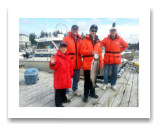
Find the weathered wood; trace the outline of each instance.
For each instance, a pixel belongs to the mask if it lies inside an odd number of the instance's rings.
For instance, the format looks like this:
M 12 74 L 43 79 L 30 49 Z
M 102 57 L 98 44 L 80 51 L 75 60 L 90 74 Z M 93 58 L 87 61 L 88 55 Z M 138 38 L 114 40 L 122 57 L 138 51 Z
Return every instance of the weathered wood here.
M 128 71 L 126 76 L 125 76 L 125 79 L 128 79 L 125 81 L 126 84 L 121 84 L 121 87 L 118 92 L 120 92 L 119 94 L 116 95 L 116 96 L 115 95 L 113 100 L 111 99 L 111 107 L 120 107 L 120 104 L 121 104 L 122 99 L 124 92 L 126 90 L 127 82 L 128 82 L 127 80 L 129 80 L 130 74 Z M 122 83 L 124 82 L 124 79 Z M 121 90 L 124 90 L 124 91 Z M 121 92 L 122 91 L 122 92 Z
M 133 86 L 132 87 L 130 99 L 129 103 L 129 107 L 137 107 L 137 102 L 138 104 L 137 99 L 137 74 L 134 74 Z
M 123 97 L 121 102 L 120 107 L 128 107 L 130 98 L 130 93 L 132 88 L 133 80 L 133 72 L 132 74 L 131 72 L 130 77 L 128 81 L 128 86 L 127 84 L 126 89 Z
M 56 107 L 55 104 L 55 99 L 52 100 L 42 106 L 43 107 Z
M 89 96 L 88 98 L 88 102 L 83 102 L 84 95 L 81 102 L 78 106 L 79 107 L 83 107 L 93 98 Z M 97 92 L 102 88 L 95 88 L 95 92 L 97 95 Z M 98 83 L 97 83 L 98 85 L 100 84 Z
M 41 107 L 48 103 L 54 99 L 54 93 L 49 93 L 51 94 L 47 95 L 44 97 L 32 103 L 27 105 L 27 107 Z
M 69 98 L 71 101 L 71 103 L 66 103 L 62 105 L 67 106 L 72 107 L 75 102 L 76 99 L 80 99 L 83 95 L 80 96 L 76 96 L 73 92 L 70 92 L 70 93 L 72 97 L 69 97 Z M 79 88 L 78 86 L 78 88 L 81 93 L 82 91 L 82 95 L 84 90 L 84 84 L 82 80 L 81 83 L 78 83 Z M 76 101 L 77 104 L 79 101 Z
M 52 93 L 54 93 L 54 89 L 51 89 L 45 92 L 41 92 L 43 93 L 37 95 L 28 97 L 23 99 L 24 100 L 19 101 L 19 105 L 22 106 L 26 106 L 30 104 L 40 100 L 42 98 Z
M 105 98 L 106 99 L 104 103 L 103 102 L 101 102 L 100 106 L 102 106 L 101 104 L 103 104 L 103 107 L 108 107 L 109 104 L 109 100 L 112 95 L 116 94 L 119 90 L 121 88 L 121 84 L 118 83 L 122 83 L 124 79 L 124 76 L 125 76 L 125 72 L 122 74 L 121 78 L 117 79 L 116 86 L 117 87 L 117 91 L 115 91 L 110 88 L 106 93 L 107 94 L 107 97 Z M 115 97 L 115 96 L 111 99 L 110 103 L 112 103 Z M 102 98 L 103 99 L 103 98 Z M 111 105 L 111 104 L 110 105 Z
M 113 89 L 109 88 L 105 90 L 104 89 L 104 94 L 102 94 L 97 102 L 96 101 L 94 107 L 102 107 L 107 100 L 109 98 L 112 91 L 112 90 Z M 120 79 L 121 81 L 120 77 L 117 81 L 117 83 L 121 82 Z M 119 85 L 120 87 L 120 84 L 116 84 L 117 89 L 118 87 Z
M 19 99 L 20 101 L 24 99 L 25 98 L 30 98 L 38 95 L 44 93 L 42 92 L 47 92 L 49 90 L 53 90 L 53 86 L 51 85 L 48 86 L 42 85 L 41 86 L 36 88 L 25 91 L 19 93 Z
M 96 94 L 100 97 L 96 99 L 95 98 L 91 98 L 88 102 L 84 107 L 92 107 L 96 105 L 94 104 L 98 104 L 98 101 L 100 98 L 105 92 L 105 90 L 102 90 L 103 84 L 98 83 L 97 85 L 101 88 L 97 91 L 97 93 Z

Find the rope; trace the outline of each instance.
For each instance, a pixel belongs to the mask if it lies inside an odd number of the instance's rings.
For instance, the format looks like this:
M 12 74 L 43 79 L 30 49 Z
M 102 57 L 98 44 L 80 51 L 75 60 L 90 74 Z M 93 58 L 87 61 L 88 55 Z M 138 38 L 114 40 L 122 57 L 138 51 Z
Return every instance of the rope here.
M 127 70 L 124 78 L 124 82 L 123 83 L 119 83 L 119 84 L 123 84 L 123 89 L 119 92 L 115 94 L 110 97 L 108 107 L 110 107 L 110 102 L 111 98 L 115 96 L 116 95 L 117 95 L 122 92 L 123 92 L 125 87 L 124 88 L 125 80 L 127 80 L 126 77 L 128 70 Z

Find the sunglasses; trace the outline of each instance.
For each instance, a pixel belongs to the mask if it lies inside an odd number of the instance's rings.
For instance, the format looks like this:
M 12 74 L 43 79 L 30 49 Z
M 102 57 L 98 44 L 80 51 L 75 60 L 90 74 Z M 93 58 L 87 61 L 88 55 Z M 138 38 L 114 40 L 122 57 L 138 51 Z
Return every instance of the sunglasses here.
M 92 30 L 90 31 L 95 32 L 96 32 L 98 31 Z

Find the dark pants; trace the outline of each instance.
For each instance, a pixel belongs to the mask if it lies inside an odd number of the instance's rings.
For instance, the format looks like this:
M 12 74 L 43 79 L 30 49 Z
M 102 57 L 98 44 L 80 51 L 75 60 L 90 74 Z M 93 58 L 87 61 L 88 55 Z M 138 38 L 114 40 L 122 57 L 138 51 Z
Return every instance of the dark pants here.
M 88 97 L 89 93 L 92 95 L 96 94 L 95 93 L 95 88 L 91 88 L 93 87 L 92 82 L 90 79 L 90 70 L 84 70 L 84 78 L 85 76 L 84 81 L 85 79 L 84 86 L 84 96 L 87 97 Z
M 60 107 L 59 106 L 63 104 L 60 102 L 66 102 L 67 100 L 66 93 L 66 89 L 55 89 L 55 103 L 56 107 Z

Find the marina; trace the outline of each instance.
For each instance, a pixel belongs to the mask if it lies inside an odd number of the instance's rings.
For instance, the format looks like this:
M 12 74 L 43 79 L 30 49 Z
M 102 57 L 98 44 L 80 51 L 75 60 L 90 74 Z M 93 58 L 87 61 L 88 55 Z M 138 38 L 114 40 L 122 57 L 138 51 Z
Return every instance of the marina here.
M 89 95 L 88 99 L 88 103 L 87 101 L 86 103 L 82 101 L 84 96 L 85 95 L 79 96 L 74 95 L 74 94 L 70 88 L 69 97 L 72 103 L 68 103 L 62 104 L 66 107 L 139 107 L 139 73 L 134 70 L 134 68 L 127 68 L 125 72 L 121 75 L 121 77 L 117 79 L 116 88 L 117 86 L 117 91 L 112 90 L 111 88 L 107 88 L 106 90 L 102 90 L 103 82 L 98 80 L 97 84 L 100 88 L 96 88 L 96 94 L 100 97 L 96 99 L 90 97 Z M 55 95 L 53 85 L 53 73 L 51 72 L 39 71 L 39 79 L 36 84 L 28 85 L 25 82 L 24 77 L 24 73 L 26 70 L 23 65 L 22 63 L 20 67 L 19 65 L 19 107 L 55 107 Z M 84 91 L 84 83 L 83 76 L 81 79 L 81 76 L 78 85 L 79 90 L 83 93 Z M 139 63 L 139 59 L 137 56 L 133 61 L 137 63 Z M 114 96 L 113 95 L 117 93 L 120 93 Z

